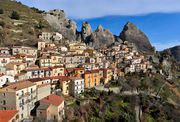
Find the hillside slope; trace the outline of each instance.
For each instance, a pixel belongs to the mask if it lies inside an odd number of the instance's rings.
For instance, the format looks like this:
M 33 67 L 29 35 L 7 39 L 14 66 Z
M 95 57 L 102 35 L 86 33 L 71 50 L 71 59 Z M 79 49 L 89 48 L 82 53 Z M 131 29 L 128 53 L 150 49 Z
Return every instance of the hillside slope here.
M 0 0 L 0 9 L 4 10 L 3 11 L 3 14 L 0 14 L 0 37 L 1 45 L 11 45 L 15 44 L 22 45 L 22 44 L 32 46 L 36 44 L 38 33 L 43 30 L 48 31 L 52 31 L 53 29 L 43 17 L 41 14 L 42 12 L 37 9 L 33 8 L 29 8 L 29 7 L 24 5 L 19 2 L 15 2 L 8 0 Z M 17 12 L 19 14 L 20 18 L 19 20 L 11 19 L 11 16 L 13 11 Z
M 170 48 L 163 51 L 161 52 L 167 52 L 171 54 L 177 61 L 180 61 L 180 46 L 176 46 L 171 48 Z

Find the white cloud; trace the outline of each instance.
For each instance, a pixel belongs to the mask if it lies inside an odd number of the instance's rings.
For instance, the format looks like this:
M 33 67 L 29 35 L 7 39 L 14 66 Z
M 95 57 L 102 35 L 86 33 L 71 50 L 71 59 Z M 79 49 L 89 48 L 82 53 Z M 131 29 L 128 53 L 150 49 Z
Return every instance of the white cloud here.
M 68 17 L 84 19 L 87 18 L 91 18 L 104 16 L 109 15 L 133 15 L 146 14 L 158 12 L 168 13 L 173 12 L 180 12 L 180 0 L 18 0 L 27 5 L 34 6 L 40 9 L 46 10 L 57 9 L 63 9 L 67 13 Z
M 174 41 L 170 41 L 162 43 L 152 43 L 153 46 L 155 46 L 157 51 L 162 51 L 162 50 L 176 46 L 178 46 L 179 45 L 180 47 L 180 41 L 176 41 L 178 40 Z M 163 42 L 163 41 L 162 40 L 162 42 Z

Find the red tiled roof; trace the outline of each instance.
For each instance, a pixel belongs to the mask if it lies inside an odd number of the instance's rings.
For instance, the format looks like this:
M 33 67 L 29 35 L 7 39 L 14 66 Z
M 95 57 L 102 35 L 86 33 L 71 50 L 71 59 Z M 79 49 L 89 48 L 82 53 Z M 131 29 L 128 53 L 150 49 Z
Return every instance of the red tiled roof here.
M 62 105 L 62 103 L 64 100 L 64 98 L 56 95 L 54 94 L 52 94 L 40 100 L 41 101 L 52 104 L 59 106 L 61 103 Z
M 74 70 L 84 70 L 84 68 L 74 68 Z
M 31 71 L 36 71 L 43 70 L 39 68 L 35 68 L 33 69 L 25 69 L 25 71 L 28 71 L 26 72 Z
M 99 72 L 98 68 L 97 70 L 90 70 L 85 72 L 85 74 L 95 73 L 99 73 Z
M 68 74 L 67 70 L 65 68 L 64 73 L 64 74 Z
M 38 88 L 50 85 L 51 84 L 46 83 L 44 84 L 36 86 L 38 87 Z
M 69 77 L 65 76 L 59 76 L 59 80 L 62 81 L 69 81 L 71 79 Z
M 0 122 L 7 122 L 15 116 L 18 112 L 18 110 L 0 110 Z
M 61 68 L 65 68 L 62 66 L 53 66 L 55 67 L 50 67 L 48 68 L 54 69 Z
M 21 80 L 23 81 L 14 82 L 16 83 L 12 83 L 8 86 L 4 88 L 8 88 L 16 90 L 20 90 L 28 87 L 30 87 L 35 85 L 37 85 L 29 81 Z
M 47 67 L 48 68 L 40 68 L 46 71 L 52 71 L 52 69 Z

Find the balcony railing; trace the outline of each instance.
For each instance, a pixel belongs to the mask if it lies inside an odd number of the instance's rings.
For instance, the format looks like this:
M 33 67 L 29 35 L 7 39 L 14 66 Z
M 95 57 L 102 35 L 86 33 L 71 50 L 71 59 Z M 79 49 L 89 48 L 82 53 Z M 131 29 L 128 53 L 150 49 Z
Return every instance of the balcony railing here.
M 32 100 L 30 99 L 28 99 L 27 98 L 26 103 L 28 103 Z
M 32 94 L 30 92 L 26 92 L 26 93 L 19 96 L 19 100 L 20 99 L 24 97 L 26 97 Z
M 1 63 L 7 63 L 7 61 L 6 60 L 2 60 Z

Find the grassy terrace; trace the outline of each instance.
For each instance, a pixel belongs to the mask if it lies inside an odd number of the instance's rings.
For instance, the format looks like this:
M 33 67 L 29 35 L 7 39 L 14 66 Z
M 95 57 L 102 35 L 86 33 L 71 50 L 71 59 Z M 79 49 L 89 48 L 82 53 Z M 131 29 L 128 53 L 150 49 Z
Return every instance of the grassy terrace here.
M 2 31 L 0 28 L 0 34 L 4 33 L 6 37 L 5 38 L 6 41 L 2 42 L 7 45 L 8 45 L 20 43 L 20 40 L 24 40 L 24 42 L 22 43 L 29 45 L 35 45 L 35 44 L 37 40 L 37 35 L 43 30 L 51 31 L 53 30 L 48 23 L 39 12 L 26 6 L 16 2 L 12 2 L 9 0 L 0 0 L 0 9 L 3 9 L 4 13 L 2 14 L 0 14 L 0 22 L 4 22 L 5 24 Z M 19 20 L 15 20 L 10 18 L 13 11 L 15 11 L 20 15 L 20 19 Z M 2 41 L 2 37 L 0 35 L 0 41 Z M 43 26 L 41 27 L 43 28 L 39 28 L 39 25 Z

